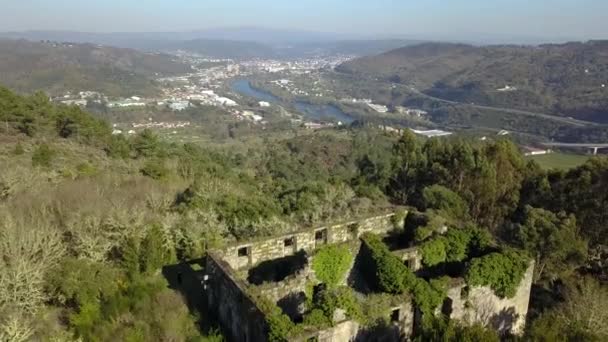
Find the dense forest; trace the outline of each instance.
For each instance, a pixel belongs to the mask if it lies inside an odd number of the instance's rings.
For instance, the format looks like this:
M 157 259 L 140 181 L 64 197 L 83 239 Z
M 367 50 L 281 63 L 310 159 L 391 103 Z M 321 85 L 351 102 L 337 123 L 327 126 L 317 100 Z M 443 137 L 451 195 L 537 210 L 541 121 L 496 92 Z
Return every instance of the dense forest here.
M 74 92 L 86 90 L 101 92 L 109 96 L 128 97 L 136 95 L 143 96 L 153 96 L 160 93 L 160 86 L 153 81 L 160 76 L 182 74 L 191 71 L 190 66 L 174 60 L 175 58 L 168 55 L 89 44 L 63 43 L 46 41 L 40 42 L 32 42 L 24 40 L 9 40 L 0 38 L 0 77 L 4 85 L 25 93 L 37 90 L 43 90 L 53 95 L 62 95 L 69 91 Z
M 551 113 L 560 116 L 569 116 L 580 119 L 604 123 L 608 122 L 606 92 L 608 45 L 607 41 L 592 41 L 585 43 L 574 43 L 534 46 L 489 46 L 477 47 L 463 44 L 429 43 L 406 47 L 372 57 L 366 57 L 347 62 L 339 67 L 339 71 L 361 76 L 378 77 L 388 81 L 412 85 L 429 95 L 462 103 L 482 104 L 491 106 Z
M 53 105 L 43 93 L 22 97 L 0 87 L 0 303 L 0 341 L 70 341 L 221 341 L 221 335 L 214 327 L 212 318 L 189 308 L 187 301 L 169 286 L 161 271 L 163 267 L 204 256 L 207 250 L 234 241 L 276 234 L 298 227 L 370 214 L 391 205 L 407 205 L 423 212 L 437 212 L 450 225 L 467 224 L 471 231 L 481 231 L 506 245 L 525 251 L 536 260 L 535 283 L 525 341 L 602 341 L 608 339 L 607 245 L 608 193 L 608 160 L 599 157 L 569 171 L 544 171 L 533 162 L 526 162 L 510 140 L 478 141 L 458 137 L 423 140 L 406 131 L 402 136 L 363 126 L 293 134 L 236 149 L 165 142 L 149 130 L 129 138 L 112 134 L 109 124 L 75 107 Z M 465 328 L 439 320 L 420 334 L 419 340 L 491 340 L 498 338 L 482 327 Z

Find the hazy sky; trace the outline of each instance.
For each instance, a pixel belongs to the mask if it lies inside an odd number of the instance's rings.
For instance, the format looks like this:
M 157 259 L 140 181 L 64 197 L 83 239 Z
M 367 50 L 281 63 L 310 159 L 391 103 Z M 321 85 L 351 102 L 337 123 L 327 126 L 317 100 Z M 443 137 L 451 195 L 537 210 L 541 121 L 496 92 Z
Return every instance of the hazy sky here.
M 138 31 L 177 31 L 224 27 L 249 26 L 272 28 L 304 29 L 313 31 L 375 35 L 441 35 L 465 38 L 471 35 L 487 35 L 592 38 L 608 38 L 608 0 L 382 0 L 176 0 L 1 0 L 0 31 L 17 30 L 69 30 L 99 32 Z

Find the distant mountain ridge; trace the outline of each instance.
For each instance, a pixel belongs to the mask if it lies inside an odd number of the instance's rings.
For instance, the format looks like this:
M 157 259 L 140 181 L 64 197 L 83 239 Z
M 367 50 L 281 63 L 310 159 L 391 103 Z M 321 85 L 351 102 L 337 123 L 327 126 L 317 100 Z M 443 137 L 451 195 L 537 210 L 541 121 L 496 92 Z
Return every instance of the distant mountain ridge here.
M 21 92 L 28 92 L 43 90 L 56 95 L 67 91 L 84 90 L 101 91 L 111 96 L 154 95 L 160 90 L 153 80 L 158 77 L 185 73 L 191 70 L 190 66 L 183 64 L 171 56 L 154 53 L 145 53 L 135 50 L 85 44 L 46 42 L 32 42 L 24 40 L 0 40 L 0 83 Z
M 405 47 L 371 57 L 365 57 L 348 62 L 338 67 L 337 71 L 368 77 L 378 77 L 390 81 L 412 85 L 429 95 L 453 101 L 529 110 L 539 110 L 596 122 L 608 122 L 608 41 L 591 41 L 584 43 L 580 42 L 534 46 L 501 45 L 478 47 L 463 44 L 429 43 Z
M 372 39 L 349 35 L 290 30 L 278 30 L 258 28 L 229 28 L 227 29 L 213 29 L 183 32 L 135 32 L 99 33 L 64 31 L 32 31 L 0 33 L 0 37 L 12 39 L 25 39 L 33 41 L 52 41 L 99 44 L 109 46 L 132 48 L 147 51 L 167 51 L 184 50 L 204 54 L 210 57 L 227 58 L 275 58 L 308 56 L 316 54 L 351 54 L 360 56 L 376 54 L 422 41 L 399 39 Z

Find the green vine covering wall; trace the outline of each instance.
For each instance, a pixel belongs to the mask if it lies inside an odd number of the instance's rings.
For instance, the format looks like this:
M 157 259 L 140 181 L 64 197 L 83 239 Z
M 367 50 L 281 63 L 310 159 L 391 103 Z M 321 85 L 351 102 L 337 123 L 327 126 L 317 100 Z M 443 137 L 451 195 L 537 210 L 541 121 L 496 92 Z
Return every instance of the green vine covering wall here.
M 330 287 L 336 287 L 344 278 L 351 265 L 353 259 L 353 255 L 347 247 L 343 246 L 328 246 L 319 250 L 315 255 L 313 259 L 312 266 L 318 280 Z
M 498 296 L 503 297 L 512 298 L 516 293 L 518 287 L 529 265 L 530 260 L 524 253 L 513 250 L 506 250 L 505 252 L 499 253 L 493 253 L 473 260 L 468 268 L 465 278 L 468 284 L 472 286 L 490 286 Z
M 397 294 L 409 292 L 413 295 L 414 302 L 421 311 L 425 314 L 432 314 L 433 310 L 442 304 L 447 292 L 447 278 L 434 279 L 429 282 L 416 276 L 398 257 L 392 254 L 386 245 L 381 241 L 379 237 L 372 234 L 366 234 L 362 239 L 371 253 L 371 257 L 376 269 L 376 282 L 382 291 L 388 293 Z
M 473 256 L 485 253 L 488 248 L 492 244 L 492 240 L 488 233 L 478 228 L 472 227 L 462 229 L 458 228 L 451 228 L 445 234 L 426 239 L 420 246 L 420 250 L 422 257 L 422 261 L 425 266 L 434 266 L 446 262 L 459 262 L 464 261 Z

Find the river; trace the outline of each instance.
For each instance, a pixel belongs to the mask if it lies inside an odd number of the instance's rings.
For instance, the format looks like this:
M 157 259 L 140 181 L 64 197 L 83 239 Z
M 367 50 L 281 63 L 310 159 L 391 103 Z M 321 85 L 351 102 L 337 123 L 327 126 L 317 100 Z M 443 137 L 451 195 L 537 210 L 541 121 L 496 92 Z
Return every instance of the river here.
M 337 121 L 346 124 L 353 123 L 354 119 L 339 108 L 333 105 L 325 105 L 313 104 L 303 101 L 296 101 L 292 104 L 298 112 L 305 117 L 312 120 L 317 121 Z M 257 100 L 282 105 L 288 105 L 279 98 L 268 92 L 259 89 L 253 88 L 248 80 L 240 79 L 231 84 L 231 89 L 235 92 L 245 96 L 256 98 Z

